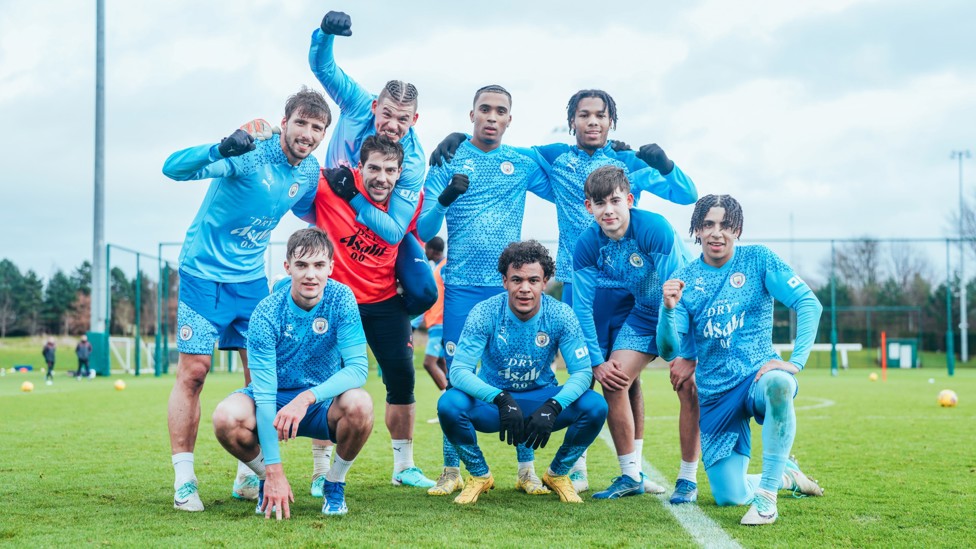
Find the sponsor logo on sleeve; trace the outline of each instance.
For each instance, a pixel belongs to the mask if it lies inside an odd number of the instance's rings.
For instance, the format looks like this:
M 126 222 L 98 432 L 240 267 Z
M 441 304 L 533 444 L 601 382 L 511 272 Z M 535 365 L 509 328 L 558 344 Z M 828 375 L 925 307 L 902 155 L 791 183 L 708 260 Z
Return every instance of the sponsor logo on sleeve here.
M 584 347 L 577 348 L 574 353 L 577 359 L 581 359 L 587 356 L 588 354 L 588 348 L 584 346 Z
M 789 279 L 787 283 L 790 287 L 791 288 L 795 288 L 802 284 L 803 284 L 803 282 L 801 278 L 797 276 L 793 276 L 793 277 Z

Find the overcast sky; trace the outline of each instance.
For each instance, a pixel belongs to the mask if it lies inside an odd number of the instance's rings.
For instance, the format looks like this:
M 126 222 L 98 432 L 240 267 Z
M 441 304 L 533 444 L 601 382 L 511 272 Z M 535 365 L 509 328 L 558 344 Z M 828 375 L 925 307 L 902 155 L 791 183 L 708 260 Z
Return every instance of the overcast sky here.
M 958 206 L 958 165 L 948 157 L 952 149 L 976 149 L 976 2 L 825 0 L 813 2 L 752 1 L 478 2 L 347 1 L 335 3 L 269 0 L 188 1 L 107 0 L 106 241 L 154 254 L 160 241 L 181 241 L 204 195 L 208 182 L 173 182 L 161 175 L 162 162 L 171 152 L 192 145 L 216 142 L 253 117 L 281 120 L 284 99 L 303 85 L 321 89 L 307 66 L 308 38 L 329 8 L 351 14 L 354 36 L 336 39 L 336 62 L 370 91 L 394 78 L 415 82 L 420 92 L 418 134 L 428 154 L 449 131 L 471 131 L 468 115 L 474 90 L 492 82 L 513 92 L 513 121 L 504 141 L 520 146 L 572 140 L 566 131 L 566 99 L 580 88 L 603 88 L 615 97 L 621 121 L 611 136 L 634 145 L 656 142 L 694 179 L 701 194 L 728 193 L 738 197 L 745 210 L 745 237 L 940 237 L 952 234 L 949 216 Z M 0 5 L 0 114 L 7 130 L 0 132 L 0 217 L 6 230 L 0 254 L 46 278 L 58 268 L 70 270 L 92 254 L 95 38 L 95 0 L 4 0 Z M 554 208 L 530 198 L 522 236 L 555 240 Z M 646 196 L 640 207 L 662 212 L 684 232 L 692 210 Z M 825 244 L 781 251 L 802 265 L 817 265 Z M 272 238 L 282 240 L 302 223 L 286 218 Z M 976 158 L 964 164 L 968 196 L 976 181 Z M 179 250 L 173 246 L 163 255 L 175 259 Z

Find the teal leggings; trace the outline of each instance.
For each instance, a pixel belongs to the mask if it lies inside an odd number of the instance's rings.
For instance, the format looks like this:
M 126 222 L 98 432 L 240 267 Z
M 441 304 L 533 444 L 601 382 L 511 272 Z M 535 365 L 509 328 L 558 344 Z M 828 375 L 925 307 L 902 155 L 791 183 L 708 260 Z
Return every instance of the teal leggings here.
M 750 502 L 757 488 L 775 492 L 783 487 L 782 477 L 796 433 L 796 419 L 793 401 L 797 388 L 795 376 L 780 370 L 771 370 L 763 375 L 751 388 L 748 403 L 756 417 L 765 417 L 762 427 L 763 454 L 761 475 L 747 475 L 750 457 L 734 452 L 729 456 L 720 460 L 705 470 L 717 505 L 741 505 Z

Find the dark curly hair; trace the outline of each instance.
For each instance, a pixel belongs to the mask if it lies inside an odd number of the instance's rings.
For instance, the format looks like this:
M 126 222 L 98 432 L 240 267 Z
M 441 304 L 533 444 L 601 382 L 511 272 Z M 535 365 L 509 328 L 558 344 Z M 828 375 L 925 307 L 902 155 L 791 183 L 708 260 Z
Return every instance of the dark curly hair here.
M 538 262 L 543 269 L 544 279 L 550 279 L 555 273 L 555 264 L 547 248 L 536 240 L 528 240 L 520 242 L 514 242 L 508 245 L 499 257 L 498 264 L 498 270 L 503 276 L 507 276 L 509 266 L 516 268 Z
M 579 106 L 580 99 L 589 98 L 596 98 L 600 99 L 604 102 L 607 114 L 611 122 L 611 129 L 616 129 L 617 119 L 617 109 L 614 99 L 606 92 L 602 90 L 592 89 L 586 89 L 579 91 L 570 98 L 567 107 L 567 118 L 570 135 L 575 135 L 576 131 L 573 126 L 574 119 Z
M 692 216 L 689 234 L 695 237 L 695 244 L 701 243 L 700 237 L 695 236 L 695 232 L 703 228 L 705 218 L 711 208 L 717 207 L 726 209 L 722 222 L 722 226 L 727 226 L 737 235 L 741 235 L 743 227 L 743 214 L 741 206 L 736 199 L 727 194 L 721 195 L 710 194 L 701 198 L 696 202 L 694 211 Z

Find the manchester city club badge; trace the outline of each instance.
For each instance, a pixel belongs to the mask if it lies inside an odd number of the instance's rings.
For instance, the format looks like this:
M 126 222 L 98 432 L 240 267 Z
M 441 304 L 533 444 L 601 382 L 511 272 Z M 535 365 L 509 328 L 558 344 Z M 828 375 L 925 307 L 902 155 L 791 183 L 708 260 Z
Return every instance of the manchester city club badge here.
M 740 288 L 746 283 L 746 278 L 744 274 L 739 272 L 740 273 L 735 273 L 730 276 L 730 285 L 735 288 Z
M 636 268 L 640 268 L 644 266 L 644 261 L 642 257 L 636 253 L 632 253 L 629 259 L 629 263 Z
M 456 348 L 456 344 L 454 342 L 448 341 L 444 346 L 445 351 L 448 356 L 454 356 Z
M 538 347 L 543 348 L 547 346 L 550 341 L 550 336 L 545 332 L 541 331 L 537 333 L 535 339 L 535 343 Z
M 179 336 L 183 341 L 187 341 L 191 339 L 193 335 L 193 329 L 188 325 L 183 325 L 180 329 Z
M 328 329 L 328 320 L 322 317 L 318 317 L 313 320 L 312 324 L 312 328 L 313 332 L 320 335 L 325 333 Z
M 509 161 L 505 161 L 500 164 L 500 169 L 502 173 L 506 175 L 510 175 L 514 173 L 515 169 L 514 165 Z
M 297 194 L 299 190 L 299 186 L 300 187 L 298 183 L 294 183 L 289 189 L 288 194 L 289 198 L 294 198 Z

